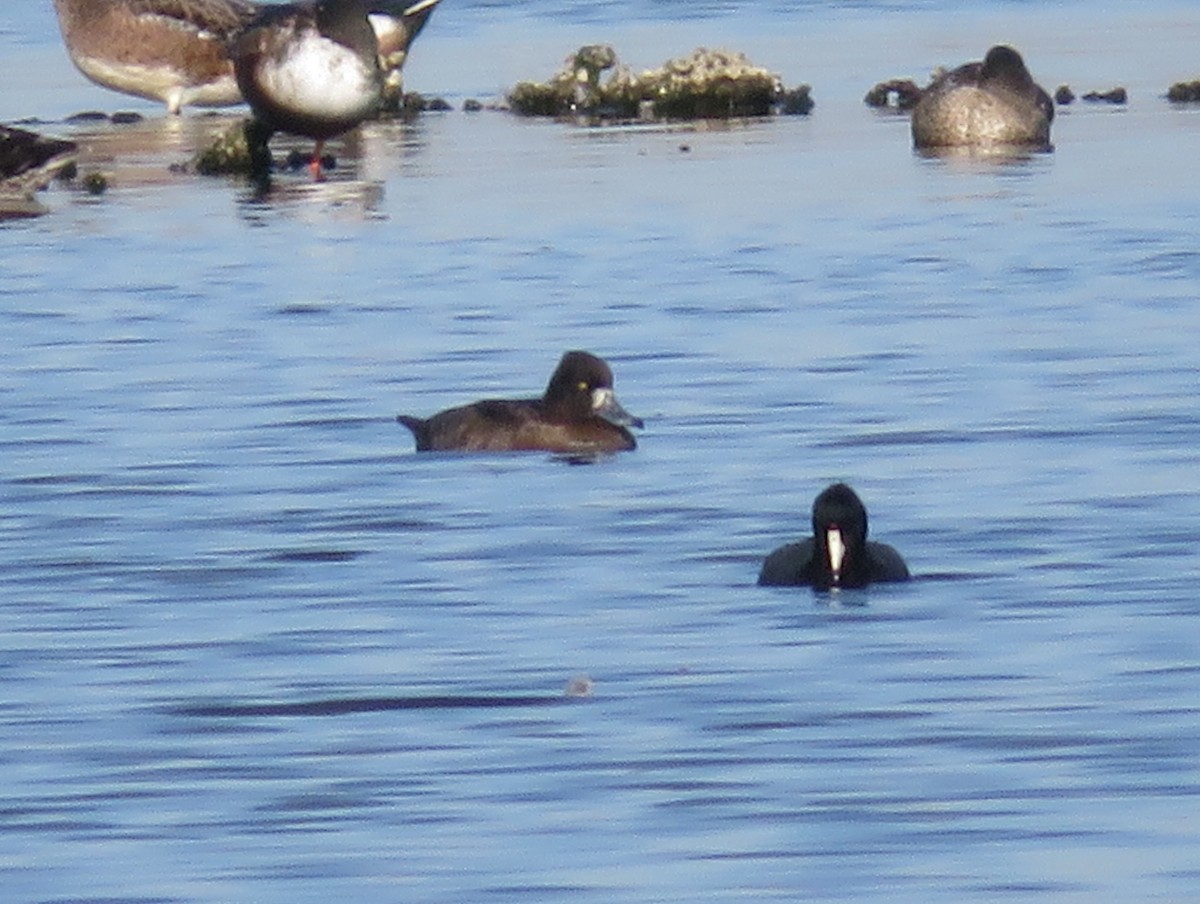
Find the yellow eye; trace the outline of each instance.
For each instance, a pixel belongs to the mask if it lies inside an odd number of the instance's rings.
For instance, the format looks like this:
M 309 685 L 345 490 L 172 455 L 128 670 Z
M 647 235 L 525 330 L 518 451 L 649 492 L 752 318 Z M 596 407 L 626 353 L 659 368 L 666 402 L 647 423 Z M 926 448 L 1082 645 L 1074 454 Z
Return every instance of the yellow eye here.
M 588 384 L 585 380 L 578 383 L 577 388 L 581 391 L 586 391 L 588 388 Z

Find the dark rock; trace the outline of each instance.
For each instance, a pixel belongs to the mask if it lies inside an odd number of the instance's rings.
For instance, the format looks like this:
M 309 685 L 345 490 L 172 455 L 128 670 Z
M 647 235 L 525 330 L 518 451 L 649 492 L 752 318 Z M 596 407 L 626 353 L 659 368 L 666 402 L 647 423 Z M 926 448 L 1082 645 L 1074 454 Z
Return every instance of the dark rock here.
M 780 95 L 778 104 L 779 112 L 785 115 L 806 115 L 811 112 L 815 104 L 811 96 L 811 87 L 806 84 L 793 89 L 784 90 Z
M 98 172 L 92 172 L 84 176 L 80 181 L 80 183 L 86 192 L 91 195 L 96 196 L 102 195 L 107 191 L 109 184 L 107 177 Z
M 1117 87 L 1105 92 L 1088 92 L 1082 96 L 1082 100 L 1090 102 L 1102 102 L 1117 105 L 1122 105 L 1127 103 L 1127 93 L 1125 88 L 1121 87 Z
M 239 122 L 222 133 L 207 146 L 201 149 L 191 160 L 192 168 L 201 175 L 249 175 L 253 168 L 253 152 L 249 143 L 252 133 L 247 122 Z
M 1168 91 L 1167 97 L 1169 101 L 1176 103 L 1189 103 L 1200 102 L 1200 80 L 1189 82 L 1181 82 L 1173 84 Z
M 1075 96 L 1069 86 L 1064 84 L 1058 87 L 1054 94 L 1054 99 L 1057 104 L 1061 106 L 1070 105 L 1075 100 Z
M 68 124 L 84 124 L 102 122 L 107 122 L 109 119 L 108 115 L 99 111 L 82 111 L 70 115 L 64 120 Z
M 894 79 L 878 83 L 864 96 L 864 102 L 869 106 L 878 108 L 891 107 L 902 110 L 908 110 L 915 106 L 921 96 L 921 90 L 912 80 L 904 79 Z
M 777 76 L 752 64 L 740 53 L 699 48 L 689 56 L 670 60 L 658 69 L 635 74 L 617 63 L 616 53 L 606 45 L 587 45 L 566 59 L 561 70 L 544 83 L 520 82 L 506 97 L 511 111 L 528 116 L 586 116 L 601 120 L 662 118 L 669 119 L 721 118 L 768 115 L 783 107 L 790 112 L 805 113 L 813 107 L 807 86 L 800 88 L 788 99 Z M 612 70 L 607 79 L 601 82 L 600 72 Z

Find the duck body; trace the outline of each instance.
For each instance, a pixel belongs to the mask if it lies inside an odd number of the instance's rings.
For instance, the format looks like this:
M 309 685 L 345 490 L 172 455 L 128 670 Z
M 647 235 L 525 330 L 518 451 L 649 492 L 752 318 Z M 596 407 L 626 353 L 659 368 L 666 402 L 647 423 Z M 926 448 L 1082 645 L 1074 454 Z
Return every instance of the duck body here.
M 376 35 L 380 63 L 384 71 L 384 104 L 395 104 L 403 90 L 402 69 L 413 42 L 425 26 L 440 0 L 418 0 L 414 3 L 385 0 L 370 0 L 368 12 L 368 19 Z
M 239 34 L 271 7 L 248 0 L 54 0 L 64 41 L 75 66 L 93 82 L 115 91 L 164 102 L 171 113 L 179 113 L 184 106 L 219 107 L 239 104 L 244 101 L 229 48 Z M 368 20 L 376 36 L 387 90 L 398 96 L 402 85 L 401 70 L 412 44 L 441 0 L 419 0 L 415 3 L 370 0 Z
M 238 87 L 257 118 L 269 128 L 314 138 L 319 142 L 347 131 L 377 112 L 381 98 L 382 74 L 378 58 L 378 43 L 361 0 L 325 0 L 315 3 L 266 6 L 234 42 L 232 54 Z
M 757 582 L 763 586 L 809 586 L 819 590 L 861 588 L 877 582 L 898 582 L 910 580 L 910 573 L 901 555 L 891 545 L 867 540 L 867 514 L 862 502 L 849 486 L 839 483 L 830 486 L 815 499 L 812 513 L 813 537 L 800 542 L 784 545 L 766 556 Z
M 54 0 L 64 42 L 76 67 L 93 82 L 123 93 L 164 102 L 171 113 L 179 113 L 183 106 L 222 107 L 240 103 L 242 99 L 226 44 L 260 12 L 258 6 L 245 0 Z
M 982 62 L 968 63 L 940 76 L 924 91 L 913 110 L 911 123 L 914 145 L 919 149 L 948 148 L 985 148 L 1003 146 L 1021 146 L 1050 150 L 1050 128 L 1054 114 L 1053 102 L 1047 93 L 1035 83 L 1018 51 L 1006 46 L 995 46 L 990 49 Z
M 414 434 L 417 451 L 466 451 L 470 452 L 543 451 L 571 454 L 608 453 L 635 449 L 637 444 L 627 426 L 642 427 L 642 422 L 622 408 L 614 395 L 611 369 L 602 359 L 581 350 L 565 353 L 541 398 L 512 400 L 485 400 L 446 410 L 425 419 L 402 414 L 396 419 Z

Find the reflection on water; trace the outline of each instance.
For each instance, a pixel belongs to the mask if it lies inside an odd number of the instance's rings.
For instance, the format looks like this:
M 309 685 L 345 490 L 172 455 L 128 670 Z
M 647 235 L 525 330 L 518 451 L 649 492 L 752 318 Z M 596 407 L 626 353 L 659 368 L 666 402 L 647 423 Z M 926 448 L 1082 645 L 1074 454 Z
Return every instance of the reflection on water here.
M 0 226 L 0 594 L 4 887 L 10 901 L 308 902 L 349 895 L 361 901 L 693 901 L 704 898 L 990 902 L 1190 899 L 1196 883 L 1196 832 L 1186 803 L 1198 793 L 1196 471 L 1196 197 L 1165 165 L 1197 156 L 1195 119 L 1136 91 L 1126 116 L 1077 109 L 1055 122 L 1056 153 L 1006 160 L 928 159 L 912 154 L 906 123 L 857 105 L 879 73 L 869 41 L 880 12 L 842 7 L 812 27 L 835 31 L 854 59 L 814 70 L 814 116 L 689 128 L 591 129 L 457 113 L 370 126 L 336 150 L 341 164 L 326 184 L 283 172 L 263 199 L 240 182 L 170 171 L 233 118 L 199 116 L 69 128 L 111 187 L 98 198 L 52 188 L 49 217 Z M 529 374 L 577 346 L 602 354 L 620 375 L 622 399 L 647 420 L 637 451 L 576 467 L 548 455 L 417 455 L 394 413 L 530 393 Z M 763 555 L 808 533 L 811 498 L 831 481 L 847 480 L 867 498 L 876 532 L 906 555 L 915 581 L 837 595 L 754 586 Z M 1038 71 L 1112 63 L 1085 44 L 1039 60 Z M 976 29 L 955 39 L 976 48 L 991 39 Z M 463 15 L 508 15 L 476 2 Z M 46 87 L 47 108 L 74 106 Z

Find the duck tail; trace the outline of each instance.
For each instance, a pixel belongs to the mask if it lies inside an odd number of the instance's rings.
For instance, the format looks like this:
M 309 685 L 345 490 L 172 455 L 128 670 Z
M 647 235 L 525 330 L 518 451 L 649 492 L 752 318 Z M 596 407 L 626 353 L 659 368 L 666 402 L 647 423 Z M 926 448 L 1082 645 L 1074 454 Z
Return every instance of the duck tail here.
M 397 422 L 408 428 L 413 434 L 416 441 L 416 445 L 417 451 L 425 451 L 429 450 L 428 420 L 408 415 L 400 414 L 396 418 Z

